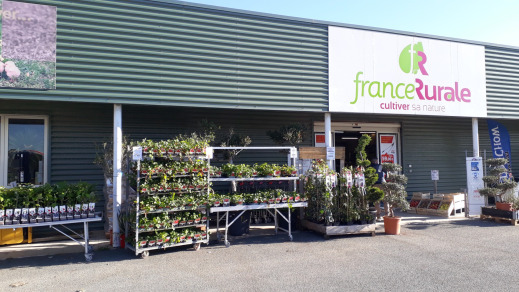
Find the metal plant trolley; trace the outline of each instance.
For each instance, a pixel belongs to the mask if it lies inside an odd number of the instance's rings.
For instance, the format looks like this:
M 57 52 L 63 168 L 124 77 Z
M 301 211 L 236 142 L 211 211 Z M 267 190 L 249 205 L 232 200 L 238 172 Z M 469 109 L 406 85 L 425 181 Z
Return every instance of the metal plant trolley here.
M 287 232 L 291 242 L 293 239 L 291 232 L 291 214 L 290 209 L 287 216 L 286 216 L 280 212 L 280 209 L 298 208 L 307 207 L 307 202 L 296 202 L 292 203 L 258 204 L 230 206 L 210 207 L 210 213 L 217 213 L 217 239 L 221 241 L 222 235 L 220 232 L 220 222 L 225 218 L 224 238 L 225 246 L 229 248 L 230 244 L 228 240 L 228 228 L 248 210 L 265 210 L 274 217 L 275 229 L 276 235 L 279 230 Z M 251 181 L 293 181 L 294 192 L 296 189 L 296 182 L 300 179 L 297 177 L 262 177 L 240 178 L 215 178 L 209 177 L 210 182 L 228 182 L 232 183 L 233 190 L 236 190 L 236 182 Z M 208 155 L 211 160 L 213 150 L 290 150 L 289 160 L 293 164 L 297 154 L 297 149 L 294 147 L 211 147 L 208 150 Z M 288 224 L 288 229 L 279 227 L 278 220 L 276 214 L 279 214 Z M 229 221 L 229 212 L 233 211 L 241 211 L 230 223 Z M 220 217 L 221 212 L 225 213 Z
M 168 208 L 160 210 L 148 211 L 140 210 L 140 200 L 146 196 L 166 196 L 175 192 L 173 191 L 156 192 L 146 195 L 140 192 L 141 180 L 146 180 L 146 177 L 141 177 L 141 158 L 137 159 L 134 158 L 137 162 L 137 194 L 135 208 L 136 220 L 134 226 L 130 226 L 135 233 L 135 242 L 126 244 L 125 247 L 135 252 L 136 256 L 140 255 L 143 259 L 149 256 L 149 251 L 187 245 L 192 245 L 197 252 L 200 248 L 202 243 L 209 244 L 209 218 L 206 219 L 204 223 L 180 225 L 167 227 L 162 229 L 145 230 L 139 229 L 139 218 L 142 216 L 162 214 L 177 214 L 189 211 L 195 211 L 201 214 L 207 213 L 207 206 L 201 206 Z M 198 238 L 185 239 L 180 242 L 158 243 L 152 246 L 141 246 L 142 234 L 159 231 L 170 231 L 181 230 L 185 228 L 205 228 L 206 232 L 205 238 Z M 158 161 L 159 164 L 172 163 L 191 163 L 195 160 L 207 160 L 206 154 L 192 154 L 183 156 L 165 156 L 160 159 L 153 158 L 154 161 Z M 204 172 L 203 179 L 207 182 L 207 186 L 199 190 L 191 191 L 207 196 L 209 192 L 208 174 L 209 164 L 207 166 L 207 172 Z M 192 178 L 195 174 L 186 174 L 182 175 L 172 175 L 170 179 L 177 179 Z M 137 150 L 134 147 L 134 152 Z
M 48 222 L 34 223 L 21 224 L 7 225 L 0 225 L 0 229 L 6 229 L 29 228 L 40 227 L 47 226 L 55 230 L 68 238 L 73 241 L 79 244 L 85 248 L 85 257 L 86 261 L 91 261 L 93 257 L 93 249 L 89 242 L 89 222 L 97 222 L 102 220 L 102 214 L 96 214 L 96 216 L 92 218 L 77 219 L 69 220 Z M 64 225 L 73 224 L 78 224 L 83 223 L 84 232 L 83 236 L 74 231 L 66 226 Z M 58 229 L 58 224 L 64 229 L 80 237 L 84 241 L 82 242 L 77 240 L 70 235 L 65 231 Z

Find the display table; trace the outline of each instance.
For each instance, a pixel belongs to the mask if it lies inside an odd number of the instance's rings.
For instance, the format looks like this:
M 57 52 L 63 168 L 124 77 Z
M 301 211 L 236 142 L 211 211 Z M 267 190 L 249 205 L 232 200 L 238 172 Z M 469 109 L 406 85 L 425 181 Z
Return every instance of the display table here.
M 224 240 L 226 247 L 230 246 L 228 239 L 228 228 L 248 210 L 265 210 L 271 214 L 274 218 L 275 225 L 275 229 L 276 235 L 279 229 L 280 230 L 288 233 L 290 240 L 294 240 L 291 233 L 291 212 L 288 212 L 288 216 L 283 215 L 280 211 L 280 209 L 296 208 L 307 207 L 307 202 L 299 202 L 295 203 L 261 204 L 242 205 L 223 207 L 211 207 L 210 212 L 213 213 L 217 213 L 217 237 L 219 241 L 221 239 L 220 228 L 220 221 L 225 219 L 225 227 Z M 278 221 L 276 213 L 288 223 L 288 229 L 282 228 L 278 226 Z M 229 221 L 229 211 L 241 211 L 230 223 Z M 220 217 L 220 212 L 226 213 Z
M 0 225 L 0 229 L 8 229 L 27 228 L 31 228 L 42 227 L 47 226 L 55 230 L 84 247 L 85 249 L 85 257 L 86 261 L 91 261 L 93 257 L 93 251 L 92 246 L 89 245 L 89 222 L 97 222 L 102 220 L 102 214 L 96 214 L 97 217 L 80 219 L 59 221 L 48 222 L 34 223 L 23 224 L 7 225 Z M 74 224 L 78 224 L 83 222 L 84 230 L 84 237 L 64 225 Z M 77 240 L 70 235 L 66 233 L 62 230 L 58 229 L 58 225 L 83 239 L 83 243 Z

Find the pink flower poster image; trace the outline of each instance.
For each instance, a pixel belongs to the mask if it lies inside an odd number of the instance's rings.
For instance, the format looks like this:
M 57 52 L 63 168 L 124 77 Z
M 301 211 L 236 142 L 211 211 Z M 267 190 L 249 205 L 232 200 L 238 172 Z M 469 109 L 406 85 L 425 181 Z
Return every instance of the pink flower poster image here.
M 0 87 L 35 89 L 47 90 L 56 88 L 56 51 L 57 19 L 57 9 L 53 6 L 40 5 L 10 1 L 1 1 L 1 24 L 0 69 Z

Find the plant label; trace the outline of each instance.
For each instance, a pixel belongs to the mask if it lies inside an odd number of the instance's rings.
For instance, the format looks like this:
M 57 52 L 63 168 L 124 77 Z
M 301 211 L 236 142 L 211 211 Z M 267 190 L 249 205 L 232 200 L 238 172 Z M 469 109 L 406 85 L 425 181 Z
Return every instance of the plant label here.
M 21 223 L 24 224 L 28 223 L 29 221 L 29 209 L 27 208 L 22 208 L 21 217 Z
M 59 206 L 53 206 L 52 209 L 52 215 L 53 221 L 59 221 L 60 217 L 59 208 Z
M 44 219 L 45 222 L 51 222 L 52 220 L 52 207 L 45 207 L 44 210 L 45 210 Z
M 95 217 L 95 203 L 89 203 L 88 212 L 88 217 L 92 218 Z
M 6 225 L 10 225 L 12 224 L 13 214 L 13 209 L 6 209 L 5 212 L 5 223 Z
M 74 219 L 80 219 L 81 217 L 81 204 L 75 204 L 74 209 Z

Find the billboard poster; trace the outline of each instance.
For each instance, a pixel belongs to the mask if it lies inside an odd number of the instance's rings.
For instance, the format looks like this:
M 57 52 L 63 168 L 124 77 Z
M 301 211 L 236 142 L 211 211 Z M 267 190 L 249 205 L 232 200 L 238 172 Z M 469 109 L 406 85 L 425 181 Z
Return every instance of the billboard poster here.
M 466 160 L 467 186 L 468 199 L 469 215 L 481 215 L 481 207 L 485 205 L 485 199 L 479 192 L 480 189 L 484 188 L 483 175 L 483 161 L 481 157 L 467 157 Z
M 47 90 L 56 88 L 56 47 L 57 25 L 57 8 L 53 6 L 41 5 L 9 1 L 0 1 L 1 19 L 0 68 L 0 87 Z
M 379 134 L 380 163 L 398 163 L 397 150 L 397 138 L 395 134 Z
M 340 27 L 329 26 L 329 112 L 336 112 L 411 115 L 478 117 L 487 117 L 485 61 L 485 53 L 484 46 L 387 33 Z

